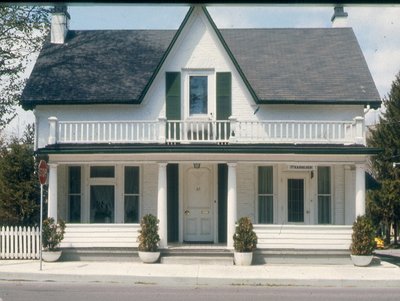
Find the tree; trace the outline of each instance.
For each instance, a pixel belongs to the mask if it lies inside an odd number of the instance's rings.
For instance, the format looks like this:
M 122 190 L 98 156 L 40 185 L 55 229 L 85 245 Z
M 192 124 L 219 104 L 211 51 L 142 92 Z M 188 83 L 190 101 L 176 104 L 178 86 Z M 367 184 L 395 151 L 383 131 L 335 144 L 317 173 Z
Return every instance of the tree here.
M 35 173 L 35 164 L 33 148 L 31 144 L 24 144 L 22 141 L 28 137 L 28 130 L 24 138 L 20 140 L 15 138 L 8 144 L 3 143 L 0 149 L 0 225 L 33 225 L 38 223 L 39 217 L 39 185 L 37 177 Z
M 25 83 L 24 74 L 27 65 L 32 58 L 32 54 L 40 50 L 46 35 L 49 29 L 49 10 L 43 7 L 27 6 L 19 6 L 8 4 L 0 4 L 0 132 L 15 116 L 15 107 L 18 103 Z
M 385 223 L 388 230 L 393 223 L 395 231 L 395 243 L 397 243 L 398 226 L 400 219 L 400 166 L 396 166 L 394 162 L 400 162 L 400 71 L 396 76 L 393 82 L 388 96 L 383 99 L 385 110 L 381 115 L 375 129 L 371 129 L 371 135 L 368 140 L 368 146 L 377 147 L 382 150 L 379 154 L 372 158 L 372 164 L 374 175 L 381 184 L 381 188 L 370 195 L 369 210 L 371 214 L 378 215 L 383 223 Z M 386 236 L 386 243 L 390 243 L 390 231 Z

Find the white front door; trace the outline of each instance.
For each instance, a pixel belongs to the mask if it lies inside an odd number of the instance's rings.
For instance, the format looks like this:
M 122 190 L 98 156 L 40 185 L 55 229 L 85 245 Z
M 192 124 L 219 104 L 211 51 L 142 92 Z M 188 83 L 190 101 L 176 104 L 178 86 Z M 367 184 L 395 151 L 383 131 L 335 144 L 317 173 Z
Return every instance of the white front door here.
M 213 183 L 212 178 L 213 173 L 211 168 L 203 166 L 199 168 L 190 168 L 186 170 L 185 177 L 185 191 L 184 206 L 183 210 L 184 214 L 184 241 L 189 242 L 210 242 L 214 241 L 213 224 L 213 205 L 212 198 L 213 194 L 212 183 Z

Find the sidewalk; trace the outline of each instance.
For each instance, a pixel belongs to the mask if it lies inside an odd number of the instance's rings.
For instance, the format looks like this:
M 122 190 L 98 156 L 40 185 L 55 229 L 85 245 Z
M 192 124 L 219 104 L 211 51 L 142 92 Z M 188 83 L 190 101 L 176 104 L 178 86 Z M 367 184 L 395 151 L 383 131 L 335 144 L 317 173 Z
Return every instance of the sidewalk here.
M 69 262 L 43 263 L 43 270 L 39 271 L 39 261 L 4 260 L 0 262 L 0 281 L 18 281 L 87 282 L 138 284 L 146 284 L 180 286 L 223 286 L 238 285 L 261 286 L 302 286 L 335 287 L 400 287 L 400 268 L 384 261 L 380 264 L 376 264 L 366 268 L 349 265 L 276 265 L 270 264 L 245 267 L 239 266 L 204 265 L 149 264 L 145 264 L 138 262 L 85 262 L 81 261 Z

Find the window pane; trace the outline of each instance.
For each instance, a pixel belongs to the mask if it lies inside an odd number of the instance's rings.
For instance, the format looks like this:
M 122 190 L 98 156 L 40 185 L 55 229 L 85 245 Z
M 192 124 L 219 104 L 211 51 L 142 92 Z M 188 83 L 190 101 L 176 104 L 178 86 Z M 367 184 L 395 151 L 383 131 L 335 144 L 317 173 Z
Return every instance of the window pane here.
M 304 222 L 304 179 L 288 179 L 288 222 Z
M 138 223 L 139 221 L 139 197 L 137 196 L 125 196 L 125 203 L 124 201 L 125 207 L 125 220 L 124 218 L 125 223 Z
M 273 197 L 271 196 L 259 196 L 259 202 L 258 206 L 259 216 L 259 223 L 268 224 L 272 224 L 273 222 Z
M 79 223 L 81 220 L 81 196 L 79 195 L 70 195 L 69 198 L 69 222 L 72 223 Z
M 331 197 L 329 196 L 318 196 L 318 223 L 321 224 L 327 224 L 331 223 L 331 213 L 330 215 L 331 209 Z
M 79 166 L 70 166 L 69 169 L 69 192 L 70 194 L 75 193 L 80 193 L 81 191 L 81 167 Z
M 139 192 L 139 167 L 131 167 L 127 166 L 126 168 L 125 166 L 125 194 L 138 194 Z
M 330 182 L 330 167 L 318 167 L 318 194 L 330 194 L 331 187 Z
M 114 167 L 112 166 L 92 166 L 90 169 L 90 177 L 93 178 L 114 178 Z
M 90 221 L 93 223 L 110 223 L 114 221 L 114 185 L 100 185 L 98 186 L 90 186 Z
M 195 114 L 207 114 L 208 110 L 207 111 L 208 103 L 208 89 L 207 76 L 190 76 L 190 111 L 190 115 Z
M 273 170 L 272 166 L 263 166 L 258 168 L 258 179 L 259 183 L 258 187 L 258 193 L 261 194 L 272 194 L 273 192 Z

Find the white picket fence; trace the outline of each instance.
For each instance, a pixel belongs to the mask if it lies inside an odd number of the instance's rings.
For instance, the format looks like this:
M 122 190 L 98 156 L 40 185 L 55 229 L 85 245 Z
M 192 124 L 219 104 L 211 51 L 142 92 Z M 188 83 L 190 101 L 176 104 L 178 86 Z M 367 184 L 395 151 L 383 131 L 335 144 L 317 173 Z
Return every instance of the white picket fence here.
M 0 234 L 0 259 L 39 259 L 40 253 L 40 232 L 39 227 L 10 227 L 8 226 L 6 227 L 2 226 Z

